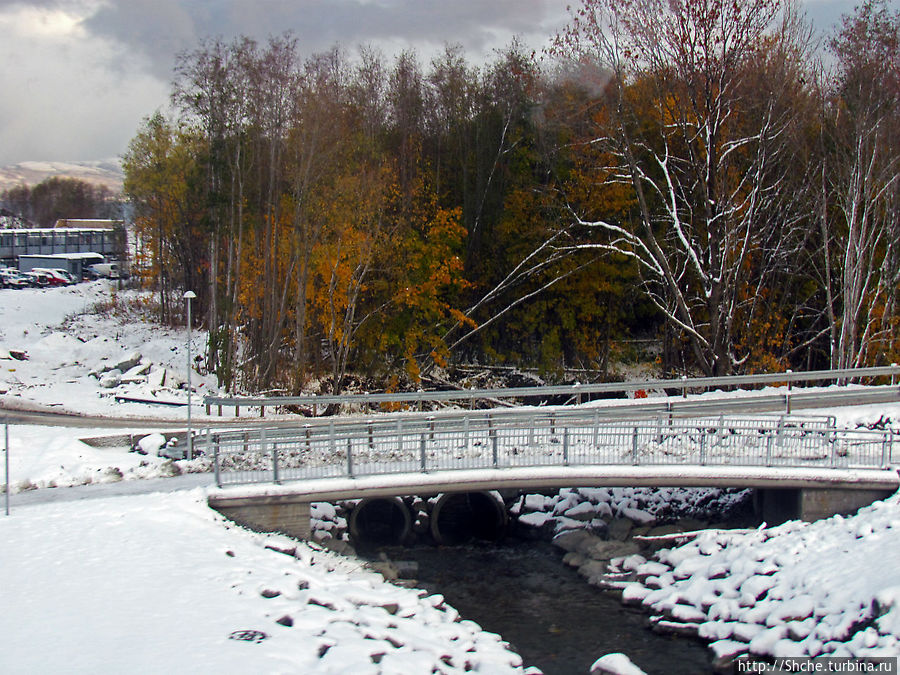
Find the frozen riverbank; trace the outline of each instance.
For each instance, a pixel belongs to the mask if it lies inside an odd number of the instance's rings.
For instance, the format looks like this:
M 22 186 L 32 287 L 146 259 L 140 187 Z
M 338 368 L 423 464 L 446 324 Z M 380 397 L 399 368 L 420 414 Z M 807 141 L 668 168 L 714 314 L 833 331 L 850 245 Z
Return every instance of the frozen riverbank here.
M 725 668 L 734 659 L 745 655 L 757 658 L 834 656 L 860 658 L 900 656 L 900 567 L 900 495 L 878 502 L 850 517 L 835 517 L 811 523 L 792 521 L 777 527 L 734 531 L 713 529 L 684 534 L 652 527 L 656 519 L 653 504 L 610 504 L 608 491 L 570 490 L 554 498 L 532 497 L 525 520 L 558 530 L 553 542 L 568 552 L 565 559 L 592 584 L 621 591 L 623 603 L 645 607 L 656 630 L 698 637 L 710 643 L 717 666 Z M 629 529 L 643 522 L 637 541 L 624 541 L 611 534 L 608 524 L 597 526 L 596 517 L 611 511 L 630 516 Z M 652 554 L 640 554 L 640 544 L 666 547 Z

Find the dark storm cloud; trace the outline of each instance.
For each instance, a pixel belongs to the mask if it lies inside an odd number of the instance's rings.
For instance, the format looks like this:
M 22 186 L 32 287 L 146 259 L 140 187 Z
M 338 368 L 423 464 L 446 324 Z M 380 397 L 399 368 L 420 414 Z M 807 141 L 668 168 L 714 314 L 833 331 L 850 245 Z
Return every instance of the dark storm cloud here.
M 446 42 L 461 43 L 467 51 L 484 52 L 504 44 L 514 35 L 550 36 L 566 18 L 565 0 L 388 0 L 369 2 L 354 0 L 263 0 L 255 2 L 240 0 L 126 0 L 106 5 L 86 21 L 85 27 L 94 34 L 113 39 L 143 53 L 149 60 L 157 77 L 170 74 L 174 53 L 195 47 L 202 38 L 223 37 L 226 41 L 241 34 L 263 41 L 269 36 L 291 31 L 297 36 L 302 52 L 311 53 L 339 44 L 351 48 L 359 44 L 380 43 L 405 46 L 440 45 Z

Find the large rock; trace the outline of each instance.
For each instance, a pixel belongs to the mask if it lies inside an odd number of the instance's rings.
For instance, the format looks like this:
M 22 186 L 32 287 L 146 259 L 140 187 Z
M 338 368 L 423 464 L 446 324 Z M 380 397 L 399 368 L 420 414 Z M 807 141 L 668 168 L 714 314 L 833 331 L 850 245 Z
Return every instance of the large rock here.
M 566 551 L 573 552 L 581 552 L 586 543 L 589 547 L 597 538 L 589 532 L 581 529 L 578 530 L 569 530 L 562 532 L 553 538 L 552 543 L 556 546 Z
M 121 382 L 121 373 L 118 369 L 114 369 L 107 372 L 100 377 L 99 385 L 104 388 L 116 388 Z
M 111 367 L 118 370 L 123 373 L 128 371 L 141 363 L 142 356 L 140 352 L 135 351 L 120 360 Z
M 618 518 L 611 521 L 608 528 L 608 535 L 611 540 L 625 541 L 629 536 L 634 526 L 633 522 L 626 518 Z

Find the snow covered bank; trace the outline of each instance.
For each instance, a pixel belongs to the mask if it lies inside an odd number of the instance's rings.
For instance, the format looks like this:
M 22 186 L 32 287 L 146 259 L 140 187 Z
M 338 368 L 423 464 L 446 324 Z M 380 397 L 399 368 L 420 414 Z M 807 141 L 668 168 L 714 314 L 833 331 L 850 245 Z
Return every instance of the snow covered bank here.
M 4 646 L 0 653 L 0 670 L 7 672 L 99 672 L 106 671 L 243 673 L 250 672 L 385 673 L 439 672 L 522 673 L 521 660 L 495 635 L 460 617 L 438 596 L 390 585 L 355 561 L 326 553 L 277 535 L 258 535 L 234 526 L 207 508 L 203 491 L 135 496 L 23 507 L 0 521 L 1 626 Z
M 649 561 L 636 554 L 612 560 L 605 579 L 622 589 L 623 601 L 642 605 L 654 614 L 651 621 L 662 629 L 695 634 L 709 642 L 719 665 L 744 654 L 760 657 L 844 656 L 862 658 L 900 655 L 900 559 L 900 495 L 895 495 L 848 518 L 838 516 L 811 523 L 792 521 L 778 527 L 734 532 L 712 530 L 699 532 L 693 540 L 679 547 L 661 550 Z M 621 581 L 621 575 L 628 575 L 632 581 Z
M 148 294 L 135 291 L 119 291 L 110 282 L 102 280 L 73 286 L 42 289 L 0 290 L 0 396 L 5 404 L 25 403 L 85 414 L 184 419 L 185 409 L 120 402 L 126 397 L 182 404 L 186 402 L 187 355 L 187 333 L 185 329 L 167 328 L 152 322 L 145 316 Z M 215 378 L 202 375 L 194 370 L 191 383 L 198 393 L 196 408 L 201 411 L 200 396 L 215 387 Z M 202 331 L 192 331 L 192 350 L 194 354 L 203 354 L 206 338 Z

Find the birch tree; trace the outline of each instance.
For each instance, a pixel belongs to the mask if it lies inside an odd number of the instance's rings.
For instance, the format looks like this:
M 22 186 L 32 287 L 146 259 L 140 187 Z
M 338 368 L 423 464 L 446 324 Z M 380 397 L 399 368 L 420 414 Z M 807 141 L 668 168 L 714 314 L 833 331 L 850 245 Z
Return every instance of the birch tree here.
M 747 358 L 735 350 L 735 322 L 755 257 L 780 254 L 764 248 L 784 238 L 771 236 L 772 229 L 783 224 L 769 216 L 779 213 L 780 186 L 787 163 L 779 159 L 786 151 L 792 120 L 791 108 L 780 103 L 796 85 L 797 64 L 803 59 L 802 34 L 790 0 L 583 0 L 566 32 L 556 40 L 557 53 L 597 63 L 609 72 L 607 115 L 590 143 L 604 150 L 610 165 L 597 168 L 597 178 L 611 184 L 625 184 L 633 191 L 636 208 L 630 219 L 592 221 L 573 211 L 574 221 L 597 232 L 598 243 L 578 244 L 626 255 L 639 262 L 644 290 L 673 327 L 686 339 L 697 367 L 707 375 L 728 375 Z M 747 87 L 747 74 L 755 68 L 765 68 L 767 88 L 761 91 Z
M 832 368 L 856 367 L 896 357 L 898 285 L 900 281 L 900 149 L 897 139 L 900 127 L 897 105 L 900 94 L 900 14 L 889 13 L 884 2 L 868 1 L 843 21 L 842 29 L 829 45 L 837 63 L 827 102 L 819 216 L 823 245 L 823 269 L 830 334 L 830 359 Z

